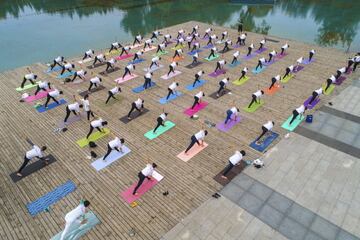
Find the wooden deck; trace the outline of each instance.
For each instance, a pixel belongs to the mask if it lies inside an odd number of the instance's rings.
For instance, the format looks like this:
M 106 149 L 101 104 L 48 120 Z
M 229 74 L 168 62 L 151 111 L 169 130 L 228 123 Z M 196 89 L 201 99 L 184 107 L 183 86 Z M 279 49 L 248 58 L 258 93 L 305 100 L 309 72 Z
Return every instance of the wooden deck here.
M 281 42 L 267 42 L 267 47 L 278 51 L 286 41 L 290 44 L 289 55 L 282 60 L 268 67 L 262 74 L 254 75 L 250 70 L 255 67 L 260 56 L 268 57 L 268 50 L 234 68 L 230 68 L 225 76 L 229 76 L 231 81 L 240 76 L 241 70 L 244 66 L 249 67 L 250 80 L 242 86 L 228 85 L 233 94 L 215 100 L 206 96 L 204 100 L 209 102 L 209 106 L 199 113 L 200 120 L 191 120 L 182 111 L 191 105 L 197 90 L 187 91 L 184 86 L 193 82 L 194 74 L 202 69 L 206 72 L 205 78 L 210 81 L 201 89 L 208 95 L 215 91 L 224 75 L 215 79 L 206 75 L 215 69 L 215 62 L 206 63 L 193 69 L 183 67 L 191 62 L 191 58 L 187 55 L 178 68 L 183 73 L 174 79 L 180 83 L 180 89 L 185 95 L 164 106 L 169 113 L 168 119 L 176 123 L 176 127 L 151 142 L 142 135 L 155 126 L 156 119 L 164 107 L 158 103 L 159 98 L 167 95 L 167 87 L 173 80 L 163 80 L 159 77 L 166 73 L 174 50 L 169 50 L 169 54 L 162 57 L 161 63 L 166 66 L 155 72 L 153 79 L 159 86 L 140 94 L 133 93 L 131 89 L 143 83 L 144 68 L 149 66 L 151 56 L 155 51 L 145 53 L 146 61 L 136 65 L 135 73 L 140 77 L 122 84 L 121 101 L 109 106 L 103 104 L 107 96 L 106 89 L 89 96 L 92 108 L 98 115 L 109 122 L 109 127 L 113 133 L 126 139 L 126 145 L 132 150 L 130 154 L 97 173 L 90 164 L 93 160 L 85 158 L 90 153 L 88 148 L 80 149 L 75 142 L 86 135 L 89 129 L 89 124 L 85 119 L 69 126 L 69 130 L 64 133 L 54 133 L 56 126 L 65 116 L 65 106 L 59 107 L 45 113 L 38 113 L 30 104 L 18 102 L 21 94 L 15 91 L 26 72 L 26 67 L 0 73 L 0 97 L 1 101 L 0 130 L 1 157 L 0 168 L 1 175 L 0 196 L 0 239 L 49 239 L 63 228 L 64 215 L 78 204 L 80 199 L 85 198 L 91 201 L 91 208 L 102 222 L 84 237 L 84 239 L 158 239 L 207 199 L 222 186 L 212 179 L 225 165 L 229 157 L 236 149 L 244 149 L 247 153 L 246 159 L 253 159 L 261 155 L 247 145 L 260 133 L 262 124 L 269 120 L 274 120 L 276 124 L 274 130 L 282 136 L 286 133 L 280 126 L 291 113 L 293 109 L 297 107 L 332 74 L 345 64 L 347 57 L 354 53 L 345 54 L 341 51 L 268 36 Z M 190 136 L 198 131 L 205 119 L 217 123 L 224 119 L 226 110 L 234 103 L 241 109 L 249 103 L 252 92 L 269 86 L 271 77 L 279 74 L 283 75 L 286 67 L 302 56 L 306 57 L 312 48 L 316 49 L 315 62 L 307 66 L 273 96 L 264 96 L 264 106 L 254 113 L 247 113 L 241 110 L 242 122 L 226 134 L 214 128 L 208 128 L 209 134 L 205 140 L 210 146 L 186 163 L 176 157 L 189 143 Z M 158 172 L 165 176 L 164 180 L 147 193 L 138 201 L 139 206 L 132 208 L 120 198 L 120 193 L 137 179 L 137 174 L 145 165 L 147 160 L 158 163 Z M 57 162 L 27 177 L 15 184 L 11 181 L 9 174 L 17 170 L 23 161 L 23 155 L 29 148 L 26 136 L 38 145 L 48 145 L 48 152 L 57 157 Z M 70 179 L 77 185 L 77 190 L 51 207 L 50 211 L 31 217 L 27 211 L 26 204 L 40 197 Z M 48 75 L 43 72 L 48 68 L 45 64 L 38 63 L 30 66 L 40 79 L 50 81 L 55 87 L 64 91 L 66 100 L 71 101 L 73 95 L 88 88 L 88 82 L 75 85 L 63 85 L 61 80 L 55 78 L 55 74 Z M 150 112 L 128 124 L 124 124 L 117 119 L 127 114 L 130 104 L 139 96 L 143 97 Z M 208 26 L 207 24 L 189 22 L 161 30 L 176 37 L 177 30 L 183 28 L 187 31 L 191 31 L 193 25 L 199 24 L 201 35 Z M 129 61 L 123 60 L 116 63 L 122 70 L 104 77 L 103 84 L 108 90 L 116 85 L 113 80 L 123 74 L 123 69 Z M 104 154 L 110 137 L 106 137 L 97 142 L 98 146 L 94 151 L 100 156 Z M 247 45 L 252 42 L 257 46 L 263 35 L 248 32 Z M 232 40 L 236 41 L 237 31 L 227 29 Z M 335 94 L 351 82 L 347 81 L 335 89 Z M 233 50 L 223 55 L 226 60 L 231 61 Z M 226 28 L 213 26 L 218 36 Z M 322 96 L 318 108 L 332 96 Z M 127 234 L 132 227 L 137 232 L 133 238 Z M 208 56 L 208 50 L 199 53 L 201 58 Z M 103 71 L 105 67 L 92 69 L 96 73 Z M 243 47 L 238 49 L 242 55 L 248 50 Z M 74 62 L 79 70 L 78 58 L 74 58 Z M 170 192 L 166 198 L 162 193 L 166 190 Z

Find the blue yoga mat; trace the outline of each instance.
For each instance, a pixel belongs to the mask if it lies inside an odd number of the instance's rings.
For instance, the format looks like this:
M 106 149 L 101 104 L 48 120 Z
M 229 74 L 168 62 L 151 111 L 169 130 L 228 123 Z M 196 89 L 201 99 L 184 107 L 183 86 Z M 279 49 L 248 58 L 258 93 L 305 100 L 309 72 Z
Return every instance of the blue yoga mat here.
M 183 95 L 184 94 L 178 91 L 176 96 L 176 94 L 172 94 L 166 101 L 166 96 L 164 97 L 159 100 L 160 104 L 165 104 Z
M 144 91 L 145 89 L 143 85 L 139 86 L 135 88 L 134 88 L 131 90 L 135 93 L 139 93 Z M 153 88 L 152 87 L 156 86 L 155 82 L 151 82 L 150 88 L 149 86 L 147 89 Z
M 255 139 L 250 145 L 250 147 L 251 147 L 256 150 L 260 152 L 263 152 L 276 138 L 280 135 L 274 132 L 271 132 L 271 136 L 270 134 L 267 138 L 266 137 L 260 145 L 258 145 L 255 143 Z
M 123 153 L 118 152 L 115 150 L 112 151 L 106 159 L 106 161 L 103 160 L 103 156 L 99 158 L 92 163 L 90 164 L 97 170 L 95 171 L 99 171 L 104 168 L 108 166 L 112 163 L 116 161 L 126 155 L 132 151 L 128 148 L 129 147 L 123 146 L 122 151 L 123 149 Z
M 186 89 L 190 91 L 202 86 L 208 81 L 206 80 L 199 79 L 201 80 L 199 80 L 200 82 L 201 83 L 197 82 L 193 88 L 193 84 L 190 84 L 186 86 Z
M 199 53 L 203 51 L 201 49 L 197 49 L 195 50 L 187 53 L 187 54 L 192 56 L 193 55 L 197 53 Z
M 32 202 L 28 204 L 27 205 L 28 210 L 32 217 L 33 216 L 34 216 L 41 212 L 42 212 L 51 205 L 55 203 L 60 200 L 68 194 L 72 192 L 76 189 L 76 185 L 70 180 L 69 180 L 64 184 L 59 186 L 52 191 L 39 198 L 33 202 Z
M 202 48 L 206 49 L 209 49 L 214 47 L 214 45 L 210 44 L 211 45 L 207 45 Z
M 57 65 L 51 70 L 50 66 L 45 72 L 45 73 L 49 73 L 57 71 L 59 71 L 63 68 L 61 66 Z
M 130 61 L 129 64 L 137 64 L 142 62 L 146 60 L 141 58 L 139 59 L 134 60 L 136 61 Z
M 56 77 L 58 78 L 62 79 L 60 78 L 66 78 L 71 76 L 76 72 L 73 71 L 69 72 L 68 71 L 64 72 L 61 76 L 60 74 Z
M 257 74 L 261 73 L 262 71 L 266 69 L 266 66 L 261 67 L 263 68 L 258 67 L 257 71 L 256 68 L 252 69 L 252 73 Z
M 241 62 L 239 60 L 237 61 L 233 64 L 232 65 L 231 63 L 227 65 L 231 68 L 233 68 L 241 64 Z
M 63 104 L 67 103 L 66 100 L 62 99 L 61 98 L 58 105 L 56 102 L 53 102 L 48 105 L 48 108 L 44 108 L 46 107 L 43 105 L 40 106 L 35 109 L 40 113 L 45 112 Z

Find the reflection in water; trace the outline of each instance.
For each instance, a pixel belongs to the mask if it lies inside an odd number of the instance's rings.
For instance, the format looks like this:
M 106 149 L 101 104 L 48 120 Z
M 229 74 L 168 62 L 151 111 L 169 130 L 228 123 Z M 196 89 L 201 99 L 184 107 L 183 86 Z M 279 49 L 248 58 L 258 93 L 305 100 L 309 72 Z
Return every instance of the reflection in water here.
M 313 42 L 325 46 L 334 46 L 359 52 L 359 46 L 351 45 L 354 39 L 359 40 L 360 1 L 326 0 L 278 0 L 275 4 L 267 5 L 255 5 L 233 4 L 226 0 L 221 1 L 205 0 L 184 0 L 180 1 L 162 0 L 140 0 L 134 1 L 112 0 L 23 0 L 19 1 L 9 0 L 2 0 L 0 4 L 0 32 L 7 32 L 9 37 L 5 38 L 0 35 L 0 47 L 5 47 L 1 44 L 2 40 L 11 41 L 15 39 L 18 45 L 28 44 L 29 51 L 34 50 L 28 41 L 19 36 L 22 33 L 14 33 L 14 26 L 6 23 L 18 18 L 21 26 L 32 31 L 38 28 L 47 30 L 40 40 L 45 41 L 36 44 L 44 45 L 47 41 L 63 43 L 64 37 L 73 36 L 76 45 L 79 41 L 76 37 L 75 31 L 81 33 L 84 28 L 92 27 L 90 31 L 95 31 L 102 35 L 102 39 L 91 39 L 83 44 L 97 44 L 101 41 L 107 43 L 118 38 L 128 38 L 137 34 L 147 34 L 154 30 L 187 21 L 194 20 L 219 25 L 230 26 L 235 28 L 240 19 L 244 22 L 244 30 L 257 32 L 265 35 L 269 34 L 292 38 L 298 40 Z M 70 27 L 68 34 L 56 35 L 56 30 L 51 27 L 61 24 L 66 21 Z M 76 55 L 80 53 L 68 49 L 64 54 Z M 109 21 L 119 25 L 117 30 L 113 25 L 109 25 Z M 302 27 L 306 34 L 298 32 L 298 27 Z M 49 48 L 46 54 L 53 54 L 54 50 Z M 98 27 L 103 25 L 102 32 Z M 37 23 L 41 19 L 41 26 Z M 80 44 L 77 48 L 84 48 Z M 30 33 L 29 37 L 34 37 Z

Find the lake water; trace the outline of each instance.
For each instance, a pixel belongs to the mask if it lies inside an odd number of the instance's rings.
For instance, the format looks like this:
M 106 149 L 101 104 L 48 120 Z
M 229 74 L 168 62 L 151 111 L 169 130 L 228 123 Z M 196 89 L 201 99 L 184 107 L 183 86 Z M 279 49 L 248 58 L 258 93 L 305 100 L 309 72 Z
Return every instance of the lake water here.
M 129 41 L 138 33 L 145 34 L 157 29 L 187 21 L 194 20 L 226 26 L 235 26 L 241 18 L 245 25 L 245 30 L 283 37 L 321 45 L 335 47 L 348 51 L 360 51 L 360 0 L 277 0 L 275 4 L 261 5 L 250 5 L 234 3 L 227 0 L 198 0 L 194 1 L 142 0 L 131 1 L 109 0 L 53 0 L 49 1 L 37 0 L 0 0 L 0 71 L 38 62 L 47 62 L 59 54 L 68 57 L 80 55 L 89 48 L 98 49 L 108 47 L 110 43 L 116 40 L 123 42 Z

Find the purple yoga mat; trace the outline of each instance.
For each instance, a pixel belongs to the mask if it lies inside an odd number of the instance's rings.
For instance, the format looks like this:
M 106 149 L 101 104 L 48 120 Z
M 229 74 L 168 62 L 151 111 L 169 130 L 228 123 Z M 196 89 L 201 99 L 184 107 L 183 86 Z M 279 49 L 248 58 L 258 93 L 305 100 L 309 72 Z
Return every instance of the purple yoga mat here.
M 236 121 L 232 119 L 228 121 L 226 125 L 225 126 L 225 121 L 219 122 L 221 123 L 216 124 L 216 128 L 220 130 L 221 131 L 226 132 L 228 131 L 234 126 L 241 121 L 240 117 L 239 115 L 236 119 Z
M 238 48 L 242 46 L 243 45 L 236 44 L 231 46 L 234 48 Z
M 276 55 L 277 60 L 278 59 L 281 59 L 289 54 L 285 53 L 281 55 L 281 54 Z
M 268 66 L 276 62 L 275 58 L 273 58 L 270 62 L 266 62 L 265 61 L 264 66 Z
M 227 73 L 226 72 L 226 70 L 224 69 L 220 69 L 222 70 L 218 70 L 215 72 L 210 73 L 208 76 L 215 77 L 219 76 L 219 75 Z
M 259 50 L 254 51 L 257 53 L 258 54 L 259 54 L 267 50 L 267 48 L 263 48 Z
M 342 83 L 346 78 L 347 77 L 341 76 L 336 80 L 335 85 L 341 85 Z
M 304 69 L 304 67 L 302 66 L 295 66 L 293 72 L 296 73 Z
M 306 65 L 311 63 L 315 61 L 315 60 L 313 57 L 311 61 L 310 62 L 308 58 L 304 60 L 303 59 L 302 64 L 305 64 Z
M 252 54 L 254 53 L 250 54 L 249 56 L 244 56 L 243 59 L 248 60 L 254 57 L 255 57 L 256 54 Z
M 349 69 L 349 70 L 344 73 L 348 75 L 352 73 L 352 68 Z
M 310 99 L 311 101 L 312 96 L 311 96 L 304 102 L 304 106 L 308 108 L 309 109 L 310 109 L 314 108 L 319 101 L 320 101 L 320 98 L 318 97 L 313 101 L 311 105 L 309 105 Z

